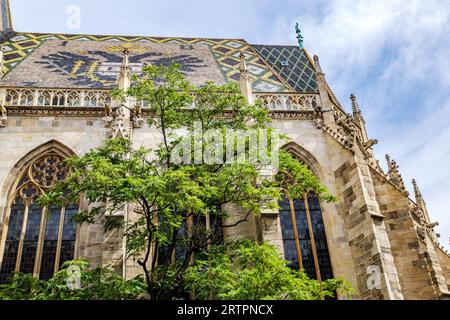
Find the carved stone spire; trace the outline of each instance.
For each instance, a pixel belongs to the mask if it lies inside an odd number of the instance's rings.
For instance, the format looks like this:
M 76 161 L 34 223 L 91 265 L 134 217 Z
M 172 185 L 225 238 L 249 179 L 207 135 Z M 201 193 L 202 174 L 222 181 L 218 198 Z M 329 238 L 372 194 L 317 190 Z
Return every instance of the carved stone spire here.
M 317 85 L 320 97 L 321 104 L 320 106 L 320 116 L 317 112 L 315 118 L 317 128 L 322 128 L 323 123 L 324 124 L 331 129 L 336 130 L 337 128 L 331 101 L 330 101 L 328 85 L 325 78 L 325 74 L 322 69 L 319 58 L 316 54 L 314 57 L 314 63 L 315 71 L 317 79 Z M 319 115 L 322 119 L 318 119 Z
M 320 62 L 318 55 L 314 55 L 314 57 L 313 58 L 316 69 L 318 75 L 323 76 L 325 76 L 325 73 L 324 73 L 322 68 Z
M 388 174 L 390 181 L 400 189 L 405 195 L 409 196 L 409 192 L 407 191 L 402 177 L 399 171 L 399 167 L 396 162 L 395 160 L 391 160 L 390 156 L 386 154 L 386 158 L 388 167 Z
M 356 96 L 353 94 L 351 94 L 350 97 L 350 99 L 352 103 L 352 107 L 353 117 L 362 117 L 362 115 L 361 110 L 356 99 Z
M 103 118 L 105 125 L 110 128 L 108 135 L 108 138 L 112 139 L 117 138 L 123 138 L 130 139 L 133 131 L 133 125 L 131 119 L 131 99 L 127 97 L 125 101 L 115 100 L 112 101 L 112 106 L 105 106 L 105 114 Z M 124 47 L 123 54 L 123 61 L 121 67 L 117 85 L 119 90 L 126 91 L 131 87 L 131 69 L 129 63 L 129 50 Z
M 251 82 L 250 80 L 250 76 L 247 68 L 246 59 L 244 53 L 240 52 L 240 64 L 239 68 L 240 72 L 240 85 L 241 93 L 246 97 L 249 104 L 253 104 L 254 100 Z
M 14 33 L 12 22 L 11 12 L 10 7 L 9 0 L 0 0 L 0 41 L 5 41 L 12 37 Z
M 246 79 L 247 80 L 249 80 L 249 77 L 245 55 L 243 52 L 240 52 L 239 58 L 240 62 L 239 66 L 240 76 Z
M 130 87 L 131 81 L 131 69 L 129 65 L 129 50 L 126 48 L 124 48 L 123 53 L 123 61 L 120 70 L 120 72 L 118 80 L 118 88 L 122 90 L 126 90 Z
M 424 215 L 424 217 L 427 223 L 431 222 L 430 221 L 429 215 L 428 212 L 426 205 L 426 203 L 420 190 L 416 180 L 414 178 L 412 181 L 415 198 L 416 203 L 417 205 L 422 211 Z
M 366 150 L 368 150 L 370 156 L 373 157 L 373 146 L 378 143 L 378 140 L 374 139 L 369 139 L 368 132 L 367 134 L 366 124 L 360 108 L 355 95 L 351 93 L 350 98 L 352 106 L 352 110 L 353 118 L 358 127 L 360 128 L 363 141 L 362 141 Z
M 422 203 L 424 203 L 423 197 L 421 192 L 419 188 L 416 180 L 414 178 L 412 181 L 416 201 L 417 204 Z

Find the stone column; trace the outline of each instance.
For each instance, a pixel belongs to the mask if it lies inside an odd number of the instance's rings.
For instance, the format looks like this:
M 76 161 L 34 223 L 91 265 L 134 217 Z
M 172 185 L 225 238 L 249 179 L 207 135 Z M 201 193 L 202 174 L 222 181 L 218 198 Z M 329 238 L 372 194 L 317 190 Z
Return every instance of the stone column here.
M 261 210 L 261 216 L 256 220 L 257 234 L 259 234 L 262 243 L 264 241 L 276 247 L 280 253 L 281 256 L 284 257 L 284 249 L 282 233 L 281 224 L 279 216 L 279 209 L 271 209 L 263 206 Z M 272 179 L 275 174 L 276 174 L 277 170 L 271 166 L 268 167 L 260 171 L 261 179 Z
M 112 106 L 106 106 L 104 119 L 105 125 L 109 127 L 108 139 L 123 138 L 128 139 L 132 139 L 133 129 L 133 123 L 131 119 L 132 101 L 129 97 L 124 101 L 112 100 Z M 126 255 L 126 238 L 124 234 L 124 230 L 111 230 L 103 233 L 103 245 L 102 264 L 105 266 L 112 266 L 117 272 L 121 270 L 124 278 L 129 278 L 127 268 L 130 264 Z M 118 89 L 125 91 L 129 89 L 131 85 L 131 69 L 129 63 L 129 50 L 124 48 L 123 55 L 123 59 L 117 84 Z M 130 204 L 127 204 L 115 215 L 123 218 L 127 225 L 129 218 Z
M 376 198 L 372 179 L 370 175 L 369 168 L 362 155 L 358 152 L 334 172 L 336 184 L 339 210 L 345 222 L 351 250 L 356 269 L 356 274 L 358 282 L 358 290 L 362 299 L 376 299 L 399 300 L 403 299 L 400 284 L 384 222 Z

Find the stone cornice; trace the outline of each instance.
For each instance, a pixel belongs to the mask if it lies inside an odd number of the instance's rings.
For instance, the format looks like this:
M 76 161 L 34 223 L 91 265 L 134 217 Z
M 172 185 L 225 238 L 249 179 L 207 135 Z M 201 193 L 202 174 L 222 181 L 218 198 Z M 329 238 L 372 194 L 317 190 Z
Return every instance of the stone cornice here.
M 6 106 L 8 116 L 62 116 L 77 117 L 81 116 L 102 118 L 104 114 L 104 108 L 96 107 L 73 107 L 59 106 L 61 107 L 53 106 Z M 300 120 L 314 120 L 314 111 L 275 110 L 269 111 L 269 116 L 273 119 Z M 145 108 L 142 110 L 144 116 L 150 116 L 150 111 Z M 232 116 L 231 112 L 225 112 L 225 115 Z
M 315 112 L 310 110 L 306 111 L 284 110 L 270 110 L 269 113 L 270 118 L 275 119 L 299 120 L 314 120 L 315 118 Z
M 8 116 L 47 116 L 55 116 L 78 117 L 97 117 L 101 118 L 103 116 L 104 110 L 103 108 L 95 107 L 47 107 L 15 106 L 6 106 Z
M 323 123 L 322 128 L 323 132 L 327 133 L 330 136 L 345 148 L 353 154 L 355 153 L 353 146 L 348 143 L 347 138 L 338 132 L 334 130 L 330 127 L 324 124 Z

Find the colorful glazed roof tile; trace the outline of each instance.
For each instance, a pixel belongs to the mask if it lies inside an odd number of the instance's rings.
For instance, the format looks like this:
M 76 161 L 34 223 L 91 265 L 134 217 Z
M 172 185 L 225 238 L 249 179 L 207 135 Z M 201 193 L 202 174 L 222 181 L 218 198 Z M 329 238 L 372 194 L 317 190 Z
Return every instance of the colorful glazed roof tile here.
M 132 68 L 137 74 L 145 63 L 168 64 L 175 60 L 180 64 L 188 79 L 197 85 L 209 79 L 219 83 L 239 81 L 239 58 L 241 53 L 245 54 L 254 92 L 317 92 L 314 71 L 303 50 L 293 47 L 253 46 L 240 39 L 175 38 L 169 37 L 121 36 L 85 35 L 28 33 L 16 33 L 13 37 L 2 44 L 4 55 L 3 78 L 0 82 L 0 86 L 32 87 L 97 88 L 110 88 L 114 86 L 118 75 L 121 59 L 121 48 L 126 47 L 130 48 Z M 286 69 L 279 66 L 279 62 L 288 57 L 289 65 Z M 283 50 L 275 50 L 271 48 L 283 48 Z
M 259 54 L 262 58 L 266 60 L 269 64 L 295 91 L 305 93 L 313 93 L 318 92 L 317 83 L 314 67 L 305 50 L 295 46 L 283 46 L 261 45 L 253 45 L 253 47 Z
M 140 43 L 83 41 L 47 40 L 32 52 L 21 62 L 19 66 L 10 71 L 0 82 L 1 85 L 7 85 L 15 87 L 29 86 L 43 88 L 106 88 L 111 89 L 115 87 L 122 63 L 122 52 L 125 46 L 130 53 L 129 61 L 132 73 L 140 74 L 145 64 L 169 66 L 173 61 L 180 65 L 180 69 L 189 81 L 195 85 L 201 85 L 210 80 L 220 84 L 226 84 L 226 80 L 208 45 L 202 44 L 183 45 L 172 43 L 159 44 L 155 43 Z

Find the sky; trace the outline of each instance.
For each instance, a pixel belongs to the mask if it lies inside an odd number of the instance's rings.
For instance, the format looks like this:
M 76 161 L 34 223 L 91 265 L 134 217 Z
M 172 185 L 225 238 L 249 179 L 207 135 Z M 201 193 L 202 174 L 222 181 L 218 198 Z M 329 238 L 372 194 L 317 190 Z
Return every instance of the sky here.
M 318 54 L 329 82 L 342 104 L 350 111 L 349 97 L 352 92 L 356 95 L 366 121 L 370 137 L 381 141 L 374 149 L 382 167 L 386 168 L 384 158 L 386 153 L 396 160 L 408 189 L 412 192 L 411 179 L 415 178 L 419 184 L 433 221 L 441 221 L 437 230 L 441 235 L 441 242 L 449 251 L 450 221 L 450 209 L 445 205 L 450 195 L 450 0 L 222 0 L 127 0 L 11 0 L 14 28 L 18 31 L 69 33 L 199 37 L 242 38 L 253 44 L 296 44 L 294 25 L 298 20 L 304 36 L 305 46 L 311 55 Z M 80 24 L 78 29 L 72 29 L 75 25 L 67 23 L 72 5 L 80 7 Z

